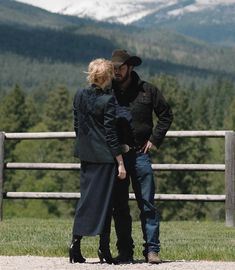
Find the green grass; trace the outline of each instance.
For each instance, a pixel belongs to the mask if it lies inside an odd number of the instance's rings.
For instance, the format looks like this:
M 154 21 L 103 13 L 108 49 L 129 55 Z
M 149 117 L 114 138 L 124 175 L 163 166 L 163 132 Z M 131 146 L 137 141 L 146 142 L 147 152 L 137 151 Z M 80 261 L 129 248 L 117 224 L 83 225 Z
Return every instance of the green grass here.
M 161 222 L 161 257 L 165 260 L 210 260 L 235 261 L 235 228 L 231 228 L 225 227 L 225 224 L 221 222 L 202 222 L 179 221 L 175 222 Z M 0 255 L 26 255 L 49 256 L 67 256 L 69 243 L 71 238 L 72 219 L 51 219 L 47 220 L 43 219 L 21 218 L 4 219 L 0 224 Z M 85 257 L 97 257 L 96 250 L 97 250 L 99 237 L 84 237 L 82 241 L 82 251 Z M 135 243 L 135 259 L 143 259 L 142 254 L 142 235 L 139 222 L 133 222 L 133 236 Z M 112 229 L 111 240 L 111 249 L 114 256 L 116 253 L 115 243 L 116 239 L 113 227 Z

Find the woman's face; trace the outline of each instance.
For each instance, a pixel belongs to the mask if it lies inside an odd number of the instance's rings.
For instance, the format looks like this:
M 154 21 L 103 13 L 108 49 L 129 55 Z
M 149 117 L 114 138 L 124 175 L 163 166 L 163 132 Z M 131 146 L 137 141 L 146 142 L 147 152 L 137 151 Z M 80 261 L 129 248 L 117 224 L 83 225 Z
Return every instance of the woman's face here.
M 102 86 L 103 88 L 107 89 L 111 88 L 112 84 L 112 79 L 114 78 L 110 76 L 106 76 L 108 77 L 104 78 L 104 82 Z
M 103 76 L 100 78 L 99 82 L 100 86 L 104 89 L 110 89 L 112 86 L 112 81 L 114 77 L 114 70 L 113 70 L 109 72 L 108 72 Z

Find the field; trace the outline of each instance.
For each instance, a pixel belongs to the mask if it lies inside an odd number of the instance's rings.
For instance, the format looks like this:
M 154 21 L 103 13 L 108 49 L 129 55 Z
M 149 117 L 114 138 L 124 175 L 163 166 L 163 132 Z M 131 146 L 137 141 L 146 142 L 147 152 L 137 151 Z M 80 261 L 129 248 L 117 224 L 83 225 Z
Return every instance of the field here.
M 161 222 L 161 233 L 160 237 L 161 243 L 161 256 L 163 260 L 196 260 L 229 261 L 235 261 L 235 228 L 227 228 L 223 222 L 202 222 L 178 221 L 176 222 Z M 55 257 L 67 257 L 71 237 L 72 219 L 49 219 L 17 218 L 4 219 L 0 224 L 0 255 L 14 256 L 25 255 Z M 99 236 L 95 237 L 84 237 L 82 241 L 82 251 L 85 257 L 89 258 L 93 258 L 97 257 L 97 251 Z M 142 254 L 142 235 L 139 222 L 133 222 L 133 236 L 135 243 L 135 259 L 143 259 Z M 116 241 L 114 230 L 112 227 L 111 242 L 111 248 L 113 255 L 116 255 L 115 241 Z

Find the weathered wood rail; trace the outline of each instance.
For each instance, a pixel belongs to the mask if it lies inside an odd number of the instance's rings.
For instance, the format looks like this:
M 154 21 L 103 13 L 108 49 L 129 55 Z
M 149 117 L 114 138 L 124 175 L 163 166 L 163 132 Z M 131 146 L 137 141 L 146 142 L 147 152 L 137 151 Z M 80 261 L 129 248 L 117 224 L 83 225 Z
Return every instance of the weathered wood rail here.
M 224 172 L 225 178 L 225 194 L 220 195 L 200 194 L 155 194 L 155 200 L 178 201 L 176 200 L 191 201 L 202 201 L 225 202 L 225 220 L 226 226 L 235 227 L 235 131 L 168 131 L 166 137 L 196 137 L 225 138 L 225 164 L 152 164 L 153 170 L 168 171 L 220 171 Z M 5 140 L 12 140 L 59 139 L 71 139 L 75 138 L 75 132 L 47 132 L 25 133 L 8 133 L 0 132 L 0 220 L 2 220 L 3 214 L 3 200 L 6 199 L 80 199 L 80 193 L 35 192 L 3 192 L 4 176 L 4 170 L 46 170 L 80 170 L 80 164 L 72 163 L 12 163 L 4 161 L 4 146 Z M 135 195 L 130 193 L 129 198 L 134 201 Z

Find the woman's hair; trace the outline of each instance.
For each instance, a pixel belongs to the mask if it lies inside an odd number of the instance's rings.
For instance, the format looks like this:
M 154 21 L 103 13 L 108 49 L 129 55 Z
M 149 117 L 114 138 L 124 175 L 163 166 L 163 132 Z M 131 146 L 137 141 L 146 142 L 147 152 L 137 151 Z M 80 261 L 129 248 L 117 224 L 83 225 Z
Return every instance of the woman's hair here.
M 90 62 L 89 66 L 88 67 L 88 72 L 85 73 L 88 73 L 87 79 L 89 83 L 94 84 L 92 83 L 97 83 L 99 78 L 104 77 L 110 78 L 114 77 L 114 72 L 113 63 L 109 60 L 107 60 L 103 58 L 99 58 Z

